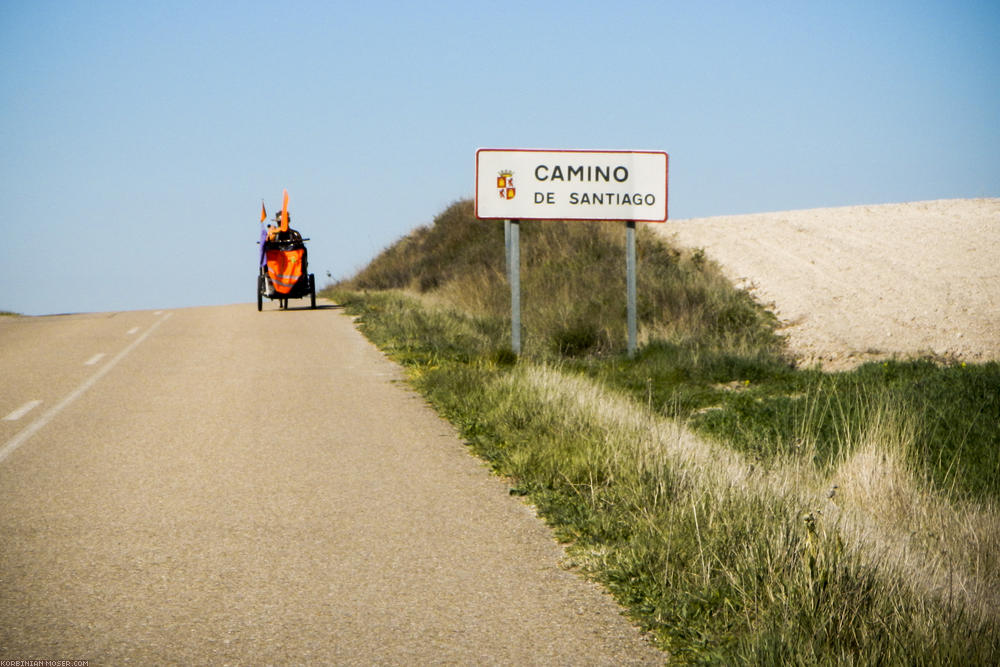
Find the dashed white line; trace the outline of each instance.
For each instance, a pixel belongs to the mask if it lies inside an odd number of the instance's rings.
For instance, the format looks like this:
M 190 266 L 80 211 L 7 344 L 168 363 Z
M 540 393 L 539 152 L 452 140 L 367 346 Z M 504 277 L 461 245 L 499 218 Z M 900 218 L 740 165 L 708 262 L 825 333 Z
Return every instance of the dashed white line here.
M 91 366 L 96 364 L 107 355 L 104 353 L 97 353 L 86 361 L 83 365 Z
M 139 327 L 133 327 L 126 332 L 126 335 L 132 335 L 139 331 Z
M 136 347 L 146 339 L 159 325 L 170 317 L 171 313 L 167 313 L 114 357 L 111 361 L 100 368 L 91 376 L 58 403 L 46 411 L 38 418 L 10 439 L 0 450 L 0 463 L 21 445 L 46 425 L 64 409 L 82 395 L 115 366 Z
M 32 400 L 23 405 L 10 413 L 3 418 L 4 421 L 17 421 L 33 409 L 43 402 L 40 400 Z

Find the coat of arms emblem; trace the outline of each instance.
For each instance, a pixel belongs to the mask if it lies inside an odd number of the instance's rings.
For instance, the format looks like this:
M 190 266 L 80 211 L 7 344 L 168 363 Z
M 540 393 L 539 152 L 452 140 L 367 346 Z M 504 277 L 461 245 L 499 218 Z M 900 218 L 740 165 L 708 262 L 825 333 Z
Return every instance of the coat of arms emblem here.
M 497 177 L 497 186 L 499 197 L 505 200 L 509 200 L 515 198 L 515 190 L 513 178 L 513 172 L 509 170 L 502 170 Z

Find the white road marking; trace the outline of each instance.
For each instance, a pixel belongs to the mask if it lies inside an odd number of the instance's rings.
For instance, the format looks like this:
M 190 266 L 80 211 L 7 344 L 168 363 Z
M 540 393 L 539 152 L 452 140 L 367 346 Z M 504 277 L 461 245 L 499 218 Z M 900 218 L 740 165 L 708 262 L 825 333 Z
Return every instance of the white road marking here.
M 155 315 L 159 315 L 163 313 L 163 311 L 162 310 L 158 310 L 153 313 Z
M 45 426 L 64 409 L 72 403 L 89 389 L 150 335 L 159 325 L 170 317 L 170 312 L 156 322 L 140 336 L 120 352 L 107 364 L 103 366 L 68 395 L 13 437 L 0 450 L 0 462 L 4 461 L 7 457 L 34 434 Z
M 139 331 L 139 327 L 133 327 L 126 332 L 126 335 L 132 335 Z
M 84 361 L 84 365 L 92 366 L 98 363 L 106 354 L 102 352 L 96 354 L 85 362 Z
M 3 418 L 6 421 L 17 421 L 33 409 L 43 402 L 40 400 L 32 400 L 13 411 Z

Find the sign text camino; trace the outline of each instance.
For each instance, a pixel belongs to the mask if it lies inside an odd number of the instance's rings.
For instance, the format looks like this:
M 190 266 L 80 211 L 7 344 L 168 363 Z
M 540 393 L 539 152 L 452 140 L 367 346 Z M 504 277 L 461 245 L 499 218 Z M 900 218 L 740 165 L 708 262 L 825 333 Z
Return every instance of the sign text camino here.
M 476 217 L 484 219 L 607 220 L 662 222 L 667 220 L 668 156 L 665 152 L 501 149 L 478 149 L 476 156 Z

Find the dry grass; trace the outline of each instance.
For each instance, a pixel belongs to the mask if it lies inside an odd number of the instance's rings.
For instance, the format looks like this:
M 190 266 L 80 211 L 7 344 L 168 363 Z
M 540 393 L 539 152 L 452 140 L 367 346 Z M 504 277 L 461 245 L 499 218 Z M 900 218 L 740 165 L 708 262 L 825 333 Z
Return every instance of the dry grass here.
M 981 619 L 1000 619 L 1000 514 L 994 506 L 975 503 L 956 504 L 931 491 L 907 462 L 907 430 L 888 407 L 843 450 L 852 452 L 825 474 L 815 470 L 810 451 L 765 470 L 728 448 L 699 438 L 676 422 L 657 415 L 583 377 L 566 375 L 549 366 L 532 366 L 510 376 L 509 381 L 518 385 L 514 391 L 532 391 L 539 401 L 563 411 L 569 420 L 585 420 L 607 433 L 605 454 L 609 469 L 635 471 L 638 476 L 667 479 L 666 470 L 706 493 L 769 494 L 800 508 L 801 514 L 820 530 L 836 532 L 850 552 L 866 566 L 909 583 L 916 595 L 932 596 L 949 607 L 970 612 Z

